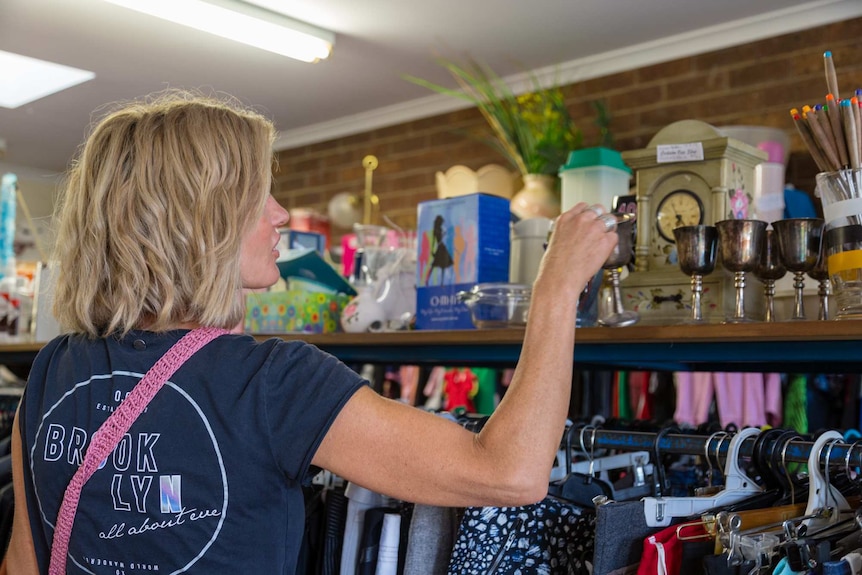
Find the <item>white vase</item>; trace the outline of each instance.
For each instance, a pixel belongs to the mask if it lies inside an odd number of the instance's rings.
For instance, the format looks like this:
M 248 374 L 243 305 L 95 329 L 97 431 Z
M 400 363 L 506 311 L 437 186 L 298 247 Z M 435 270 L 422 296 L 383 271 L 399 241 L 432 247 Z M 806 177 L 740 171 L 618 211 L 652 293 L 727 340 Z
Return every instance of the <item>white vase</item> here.
M 524 187 L 512 197 L 510 208 L 515 215 L 522 219 L 541 217 L 552 219 L 560 215 L 560 203 L 555 188 L 556 179 L 553 175 L 537 174 L 524 174 L 523 179 Z

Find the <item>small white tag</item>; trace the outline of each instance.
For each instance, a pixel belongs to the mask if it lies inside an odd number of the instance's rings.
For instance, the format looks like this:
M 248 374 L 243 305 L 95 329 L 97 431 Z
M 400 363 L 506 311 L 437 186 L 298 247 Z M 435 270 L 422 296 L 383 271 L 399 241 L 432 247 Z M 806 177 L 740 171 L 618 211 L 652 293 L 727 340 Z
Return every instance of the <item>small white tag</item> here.
M 661 163 L 686 162 L 691 161 L 702 161 L 704 157 L 703 147 L 701 142 L 683 144 L 661 145 L 657 145 L 657 162 Z

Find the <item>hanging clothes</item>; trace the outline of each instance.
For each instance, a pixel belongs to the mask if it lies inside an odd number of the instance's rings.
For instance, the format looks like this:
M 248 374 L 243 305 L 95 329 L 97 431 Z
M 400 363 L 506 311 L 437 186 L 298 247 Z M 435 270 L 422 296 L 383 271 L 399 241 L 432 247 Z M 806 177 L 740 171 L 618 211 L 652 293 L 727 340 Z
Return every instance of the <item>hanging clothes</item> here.
M 641 560 L 643 549 L 643 542 L 645 538 L 658 532 L 662 528 L 650 527 L 646 523 L 643 503 L 639 501 L 624 501 L 622 502 L 611 502 L 597 507 L 595 545 L 593 561 L 593 575 L 607 575 L 611 572 L 636 570 Z
M 446 575 L 456 532 L 461 518 L 459 509 L 450 507 L 443 507 L 417 504 L 414 508 L 412 518 L 410 522 L 405 555 L 405 566 L 403 575 Z
M 445 403 L 444 410 L 451 411 L 458 408 L 463 408 L 469 413 L 475 413 L 476 411 L 473 400 L 478 390 L 478 379 L 474 373 L 468 368 L 453 368 L 446 371 L 444 378 L 444 389 Z
M 320 561 L 318 574 L 323 575 L 338 575 L 340 571 L 340 562 L 342 554 L 342 544 L 346 525 L 348 501 L 343 489 L 332 489 L 327 492 L 325 505 L 326 511 L 325 530 L 322 555 Z
M 341 575 L 355 575 L 360 555 L 361 541 L 364 533 L 365 519 L 366 512 L 371 509 L 389 506 L 390 502 L 389 498 L 383 495 L 364 488 L 355 484 L 351 483 L 346 486 L 345 495 L 349 500 L 343 540 L 340 571 Z
M 695 427 L 708 421 L 713 400 L 716 405 L 721 426 L 726 427 L 732 424 L 738 427 L 760 427 L 768 424 L 774 426 L 780 424 L 782 415 L 781 398 L 781 384 L 780 375 L 773 373 L 677 372 L 674 376 L 676 388 L 676 407 L 673 418 L 677 423 Z
M 438 411 L 443 407 L 444 379 L 446 372 L 446 367 L 438 366 L 432 369 L 423 388 L 423 394 L 426 399 L 424 404 L 424 408 L 431 411 Z
M 652 403 L 650 397 L 650 372 L 646 371 L 630 371 L 628 377 L 629 394 L 634 419 L 643 420 L 648 420 L 652 419 Z
M 400 514 L 396 512 L 388 512 L 384 516 L 380 537 L 379 550 L 374 575 L 397 575 L 399 571 L 399 554 L 401 542 L 401 522 L 402 518 Z
M 784 395 L 784 426 L 794 430 L 801 434 L 808 434 L 807 405 L 807 376 L 803 374 L 793 374 L 788 377 L 788 383 Z
M 498 402 L 497 395 L 497 383 L 499 376 L 498 370 L 491 368 L 470 367 L 470 369 L 477 379 L 477 386 L 473 401 L 476 413 L 484 415 L 488 415 L 492 414 Z
M 420 370 L 419 366 L 411 365 L 401 365 L 399 371 L 401 386 L 401 401 L 410 405 L 416 405 L 417 392 L 419 385 Z
M 624 420 L 628 420 L 632 419 L 632 411 L 629 390 L 628 372 L 622 371 L 618 371 L 615 375 L 615 380 L 613 404 L 614 405 L 613 416 Z
M 563 501 L 548 497 L 538 503 L 521 507 L 467 507 L 459 528 L 448 569 L 449 575 L 585 575 L 589 573 L 588 564 L 592 557 L 595 534 L 595 511 L 583 509 Z

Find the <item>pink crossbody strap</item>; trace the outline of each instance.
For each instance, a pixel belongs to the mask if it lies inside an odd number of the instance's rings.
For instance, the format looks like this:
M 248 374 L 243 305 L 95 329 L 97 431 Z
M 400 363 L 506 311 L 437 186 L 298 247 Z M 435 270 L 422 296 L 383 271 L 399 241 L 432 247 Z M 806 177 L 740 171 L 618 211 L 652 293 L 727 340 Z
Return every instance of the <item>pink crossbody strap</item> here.
M 165 383 L 185 361 L 205 345 L 220 335 L 227 334 L 228 330 L 217 328 L 197 328 L 186 334 L 165 353 L 144 376 L 125 399 L 93 435 L 82 464 L 78 468 L 66 489 L 55 526 L 49 569 L 49 575 L 60 575 L 64 574 L 70 536 L 83 486 L 113 450 L 134 422 Z

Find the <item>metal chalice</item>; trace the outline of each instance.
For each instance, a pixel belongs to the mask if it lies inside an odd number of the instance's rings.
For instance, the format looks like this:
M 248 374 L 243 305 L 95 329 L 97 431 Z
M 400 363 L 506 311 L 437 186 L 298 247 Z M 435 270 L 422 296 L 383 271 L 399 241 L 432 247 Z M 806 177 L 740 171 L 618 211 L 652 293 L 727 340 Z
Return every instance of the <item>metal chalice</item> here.
M 779 240 L 781 259 L 786 268 L 794 274 L 795 305 L 792 320 L 806 320 L 803 299 L 804 280 L 805 274 L 815 268 L 820 256 L 822 234 L 825 220 L 818 218 L 789 218 L 776 221 L 772 223 Z
M 777 237 L 774 230 L 767 229 L 761 249 L 760 255 L 753 273 L 764 284 L 764 292 L 766 303 L 765 322 L 775 322 L 774 300 L 775 290 L 775 282 L 785 276 L 787 271 L 781 259 Z
M 716 265 L 718 233 L 716 226 L 702 225 L 676 227 L 673 231 L 676 243 L 678 260 L 682 272 L 691 277 L 692 302 L 690 318 L 683 323 L 689 324 L 704 323 L 702 311 L 703 277 L 713 272 Z
M 761 252 L 763 239 L 768 225 L 765 221 L 749 219 L 722 220 L 716 223 L 719 239 L 720 261 L 723 267 L 734 274 L 735 300 L 735 309 L 734 314 L 726 319 L 724 323 L 738 323 L 754 321 L 746 317 L 744 303 L 745 274 L 754 270 Z
M 640 317 L 636 311 L 630 310 L 624 310 L 620 290 L 620 268 L 632 261 L 633 233 L 634 215 L 621 213 L 611 214 L 617 218 L 616 231 L 619 239 L 616 246 L 602 267 L 609 271 L 612 291 L 611 312 L 597 319 L 599 325 L 609 327 L 623 327 L 632 325 L 638 322 Z

